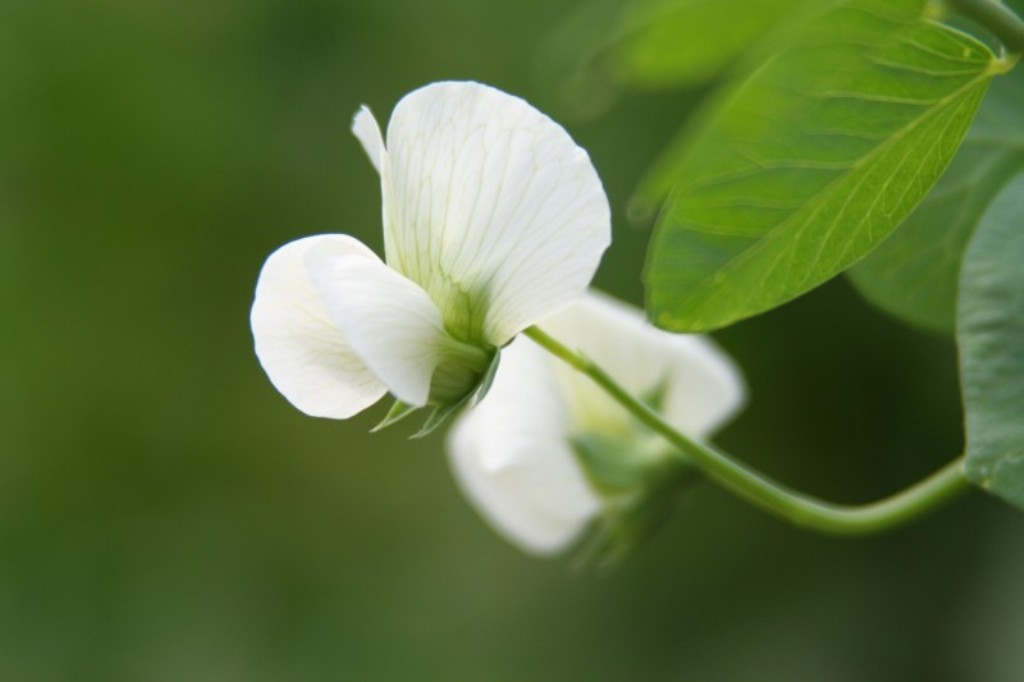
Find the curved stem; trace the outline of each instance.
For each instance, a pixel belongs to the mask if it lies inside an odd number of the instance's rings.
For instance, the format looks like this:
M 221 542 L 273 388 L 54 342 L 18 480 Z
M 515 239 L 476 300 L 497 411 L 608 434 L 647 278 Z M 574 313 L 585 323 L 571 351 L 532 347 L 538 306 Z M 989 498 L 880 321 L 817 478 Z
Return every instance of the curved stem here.
M 963 457 L 959 458 L 918 483 L 894 495 L 870 504 L 855 506 L 838 505 L 811 497 L 780 484 L 709 446 L 691 439 L 677 431 L 656 412 L 626 391 L 600 367 L 585 357 L 571 350 L 538 328 L 532 327 L 523 332 L 533 341 L 594 381 L 617 402 L 647 426 L 661 435 L 714 480 L 732 492 L 761 508 L 802 527 L 833 534 L 850 535 L 878 532 L 913 520 L 946 502 L 969 487 L 963 472 Z
M 990 31 L 1004 43 L 1009 51 L 1019 54 L 1024 53 L 1024 21 L 1011 9 L 998 0 L 947 0 L 950 5 L 965 16 L 973 20 Z

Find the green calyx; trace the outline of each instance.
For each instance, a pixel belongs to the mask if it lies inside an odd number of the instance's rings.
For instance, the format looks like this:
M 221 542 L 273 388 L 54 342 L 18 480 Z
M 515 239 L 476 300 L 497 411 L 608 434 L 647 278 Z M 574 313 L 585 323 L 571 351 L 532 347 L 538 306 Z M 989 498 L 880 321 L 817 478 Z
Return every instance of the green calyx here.
M 428 403 L 437 406 L 447 405 L 462 399 L 476 389 L 494 362 L 498 351 L 493 348 L 486 348 L 461 342 L 447 337 L 442 352 L 442 359 L 436 367 L 432 376 Z
M 450 351 L 434 371 L 428 403 L 425 407 L 431 408 L 431 412 L 417 432 L 411 438 L 422 438 L 447 423 L 464 408 L 472 407 L 482 399 L 492 385 L 501 356 L 497 349 L 486 351 L 451 340 Z M 396 400 L 383 420 L 371 430 L 375 432 L 399 422 L 423 408 L 409 405 Z
M 600 567 L 613 565 L 626 556 L 664 521 L 673 508 L 680 490 L 694 472 L 691 466 L 679 458 L 666 441 L 638 425 L 632 432 L 626 435 L 610 435 L 599 433 L 585 433 L 574 436 L 571 441 L 576 456 L 591 485 L 604 502 L 602 514 L 594 523 L 579 552 L 578 559 L 581 564 Z

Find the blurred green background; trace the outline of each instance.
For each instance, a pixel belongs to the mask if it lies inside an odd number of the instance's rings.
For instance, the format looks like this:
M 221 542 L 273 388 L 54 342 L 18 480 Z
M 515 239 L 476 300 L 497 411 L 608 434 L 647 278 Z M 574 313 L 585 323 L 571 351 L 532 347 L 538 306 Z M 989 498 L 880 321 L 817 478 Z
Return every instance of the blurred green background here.
M 361 680 L 821 680 L 1020 681 L 1024 669 L 1024 518 L 977 493 L 915 526 L 876 539 L 840 540 L 796 531 L 707 485 L 696 487 L 670 523 L 619 570 L 607 575 L 574 574 L 563 562 L 524 557 L 493 534 L 461 498 L 448 472 L 441 435 L 410 443 L 406 427 L 369 437 L 382 406 L 347 423 L 306 418 L 275 393 L 253 356 L 247 315 L 261 261 L 284 241 L 316 232 L 345 231 L 381 247 L 377 177 L 347 127 L 360 102 L 384 119 L 400 95 L 431 80 L 471 78 L 520 95 L 561 120 L 595 161 L 615 210 L 615 240 L 596 283 L 635 303 L 642 299 L 639 277 L 648 232 L 625 221 L 623 208 L 638 178 L 702 93 L 626 94 L 597 119 L 569 119 L 539 46 L 575 9 L 572 0 L 332 2 L 327 0 L 6 0 L 0 7 L 0 561 L 0 680 L 166 681 Z M 870 309 L 841 280 L 777 311 L 717 335 L 744 367 L 753 393 L 749 408 L 719 439 L 720 444 L 794 486 L 842 501 L 859 502 L 899 489 L 959 453 L 961 431 L 952 344 L 900 326 Z

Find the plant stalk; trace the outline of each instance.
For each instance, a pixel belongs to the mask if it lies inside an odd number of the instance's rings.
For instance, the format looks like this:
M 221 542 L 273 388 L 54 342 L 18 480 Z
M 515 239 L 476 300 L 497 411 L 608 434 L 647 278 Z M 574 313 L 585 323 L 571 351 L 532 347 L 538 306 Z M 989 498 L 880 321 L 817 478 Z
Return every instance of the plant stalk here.
M 706 444 L 694 440 L 676 430 L 655 411 L 625 390 L 600 367 L 584 356 L 568 348 L 538 328 L 532 327 L 524 332 L 527 337 L 598 384 L 606 393 L 645 425 L 657 432 L 712 479 L 733 493 L 758 507 L 801 527 L 836 535 L 861 535 L 883 531 L 913 521 L 949 501 L 970 487 L 963 471 L 963 457 L 958 458 L 923 480 L 894 495 L 869 504 L 850 506 L 836 504 L 818 499 L 788 488 Z

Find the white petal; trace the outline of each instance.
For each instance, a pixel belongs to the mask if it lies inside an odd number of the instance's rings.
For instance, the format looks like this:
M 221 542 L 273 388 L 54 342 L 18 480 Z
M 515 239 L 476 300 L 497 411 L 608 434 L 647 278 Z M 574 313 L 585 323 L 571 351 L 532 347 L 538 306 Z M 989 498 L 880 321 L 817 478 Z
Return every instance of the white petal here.
M 281 247 L 268 258 L 261 271 L 251 312 L 251 324 L 257 356 L 272 383 L 295 407 L 312 416 L 336 418 L 348 418 L 374 403 L 387 391 L 355 354 L 322 305 L 309 279 L 304 259 L 306 252 L 315 245 L 349 239 L 341 236 L 323 235 L 294 241 Z
M 701 438 L 710 436 L 736 415 L 746 402 L 746 387 L 741 374 L 734 362 L 707 336 L 687 335 L 666 343 L 666 350 L 670 356 L 671 376 L 663 410 L 664 415 L 669 422 L 685 433 Z
M 600 510 L 601 503 L 587 482 L 568 443 L 570 423 L 569 414 L 545 358 L 537 348 L 519 339 L 504 350 L 494 384 L 481 404 L 461 415 L 449 434 L 448 447 L 451 465 L 464 492 L 493 527 L 510 541 L 528 551 L 538 554 L 551 554 L 566 548 Z
M 379 173 L 381 170 L 383 157 L 385 153 L 385 148 L 379 125 L 369 108 L 363 105 L 353 118 L 351 130 L 361 144 L 374 167 Z
M 663 412 L 668 421 L 683 432 L 696 437 L 708 436 L 739 410 L 745 400 L 745 389 L 741 375 L 732 361 L 706 336 L 672 334 L 656 329 L 646 321 L 642 311 L 592 290 L 587 296 L 542 322 L 540 326 L 561 342 L 582 352 L 601 366 L 631 393 L 638 396 L 655 391 L 663 381 L 666 391 Z M 630 419 L 623 409 L 587 379 L 562 363 L 557 363 L 557 371 L 573 409 L 575 422 L 582 428 L 608 431 L 616 425 L 626 426 Z
M 450 328 L 458 328 L 468 315 L 470 330 L 499 347 L 520 331 L 584 293 L 610 240 L 609 208 L 601 183 L 585 151 L 576 145 L 563 128 L 521 99 L 478 83 L 448 82 L 429 85 L 405 96 L 396 107 L 387 130 L 387 163 L 383 164 L 385 240 L 388 263 L 425 288 L 440 307 Z
M 421 288 L 384 264 L 372 251 L 350 236 L 344 241 L 321 243 L 306 253 L 305 260 L 314 287 L 325 309 L 357 355 L 395 397 L 410 405 L 421 406 L 427 403 L 433 371 L 442 358 L 448 341 L 437 308 Z

